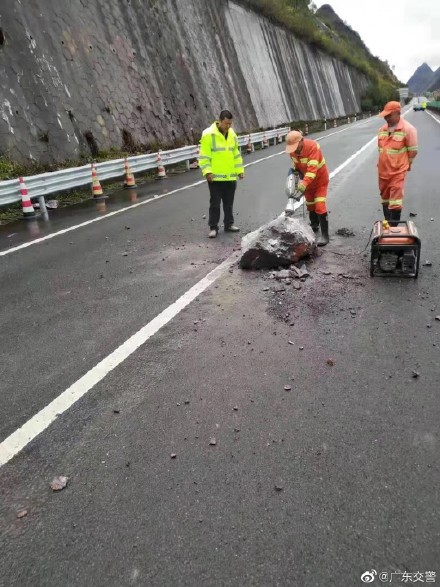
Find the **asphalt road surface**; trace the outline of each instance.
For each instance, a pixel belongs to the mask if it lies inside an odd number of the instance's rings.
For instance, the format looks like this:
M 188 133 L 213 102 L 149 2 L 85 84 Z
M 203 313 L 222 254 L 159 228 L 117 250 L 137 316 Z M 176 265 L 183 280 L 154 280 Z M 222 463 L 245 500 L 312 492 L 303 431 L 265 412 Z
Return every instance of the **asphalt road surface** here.
M 0 560 L 0 586 L 203 586 L 362 586 L 361 576 L 369 571 L 374 582 L 440 582 L 439 409 L 440 294 L 439 193 L 440 123 L 427 113 L 409 111 L 407 119 L 418 127 L 420 151 L 407 182 L 403 217 L 412 212 L 422 239 L 422 266 L 418 280 L 370 278 L 368 239 L 374 220 L 382 217 L 377 188 L 374 138 L 381 121 L 373 118 L 317 135 L 333 176 L 328 200 L 331 243 L 309 266 L 310 278 L 275 294 L 267 272 L 241 272 L 234 263 L 241 237 L 221 232 L 216 240 L 207 240 L 208 191 L 197 170 L 140 186 L 134 208 L 127 192 L 113 195 L 107 209 L 118 214 L 101 217 L 91 204 L 53 213 L 50 221 L 3 226 L 0 235 L 0 466 Z M 284 183 L 289 160 L 279 145 L 246 157 L 246 179 L 238 186 L 235 209 L 242 236 L 277 216 L 285 206 Z M 59 475 L 68 477 L 67 488 L 56 493 L 49 483 Z M 337 236 L 338 228 L 350 228 L 356 236 Z

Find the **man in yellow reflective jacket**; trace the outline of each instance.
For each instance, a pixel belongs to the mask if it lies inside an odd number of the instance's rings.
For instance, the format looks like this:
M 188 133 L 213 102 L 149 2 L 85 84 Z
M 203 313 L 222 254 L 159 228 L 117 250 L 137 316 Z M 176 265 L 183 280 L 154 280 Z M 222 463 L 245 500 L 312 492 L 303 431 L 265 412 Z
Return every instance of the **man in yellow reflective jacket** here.
M 209 223 L 210 230 L 208 238 L 215 238 L 218 233 L 221 201 L 223 202 L 224 220 L 224 228 L 226 232 L 238 232 L 239 228 L 234 225 L 233 205 L 237 182 L 237 178 L 244 179 L 244 167 L 237 136 L 231 127 L 233 117 L 230 111 L 225 110 L 220 113 L 219 120 L 203 131 L 200 145 L 199 164 L 203 174 L 207 180 L 210 192 Z

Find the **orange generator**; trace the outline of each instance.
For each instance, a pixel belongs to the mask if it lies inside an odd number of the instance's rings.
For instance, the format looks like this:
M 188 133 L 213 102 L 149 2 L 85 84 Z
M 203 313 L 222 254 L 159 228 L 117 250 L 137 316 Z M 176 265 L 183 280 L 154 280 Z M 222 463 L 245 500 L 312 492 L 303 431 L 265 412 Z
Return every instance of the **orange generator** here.
M 416 226 L 412 221 L 401 221 L 395 226 L 390 226 L 387 221 L 377 221 L 374 225 L 373 230 L 371 250 L 370 275 L 373 277 L 377 275 L 384 276 L 395 276 L 399 277 L 404 276 L 417 278 L 419 270 L 420 261 L 421 243 Z

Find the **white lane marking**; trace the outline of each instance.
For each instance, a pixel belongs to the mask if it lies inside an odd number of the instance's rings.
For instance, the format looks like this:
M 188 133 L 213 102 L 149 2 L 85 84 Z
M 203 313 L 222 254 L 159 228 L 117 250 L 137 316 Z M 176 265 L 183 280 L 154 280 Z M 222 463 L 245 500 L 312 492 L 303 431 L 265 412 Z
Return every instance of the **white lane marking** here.
M 167 308 L 89 371 L 49 404 L 3 441 L 0 445 L 0 467 L 8 462 L 33 440 L 53 423 L 57 417 L 66 411 L 133 353 L 176 316 L 198 296 L 217 280 L 222 274 L 238 257 L 240 253 L 234 253 Z M 377 138 L 375 137 L 331 173 L 332 178 L 341 171 L 370 145 Z M 300 206 L 302 202 L 297 202 L 295 210 Z
M 61 415 L 80 399 L 107 375 L 126 359 L 176 316 L 219 278 L 222 274 L 238 257 L 238 253 L 234 253 L 230 256 L 173 303 L 101 361 L 22 426 L 3 441 L 0 445 L 0 467 L 7 463 L 29 443 L 46 429 Z
M 434 120 L 439 124 L 440 124 L 440 119 L 436 117 L 436 116 L 429 112 L 430 111 L 425 110 L 426 113 Z
M 330 179 L 331 179 L 336 175 L 356 158 L 372 144 L 377 141 L 377 136 L 375 136 L 356 152 L 329 174 Z
M 97 222 L 99 222 L 111 217 L 164 198 L 179 192 L 196 187 L 205 183 L 207 181 L 203 179 L 196 182 L 168 192 L 161 195 L 155 195 L 148 199 L 117 210 L 104 215 L 67 228 L 10 248 L 0 252 L 0 257 L 5 256 L 29 247 L 62 235 Z M 284 151 L 258 159 L 258 160 L 244 165 L 245 168 L 262 162 L 285 153 Z M 320 141 L 337 134 L 351 130 L 353 126 L 347 127 L 315 139 Z M 371 122 L 371 118 L 366 121 L 361 122 Z M 358 128 L 362 123 L 357 123 Z
M 147 204 L 151 202 L 159 200 L 165 197 L 187 189 L 189 189 L 205 183 L 205 180 L 201 180 L 196 182 L 171 191 L 161 195 L 156 195 L 146 200 L 108 213 L 104 216 L 98 217 L 53 233 L 44 236 L 0 252 L 0 257 L 48 240 L 58 236 L 62 235 L 91 224 L 97 222 L 104 220 L 108 218 L 124 212 Z

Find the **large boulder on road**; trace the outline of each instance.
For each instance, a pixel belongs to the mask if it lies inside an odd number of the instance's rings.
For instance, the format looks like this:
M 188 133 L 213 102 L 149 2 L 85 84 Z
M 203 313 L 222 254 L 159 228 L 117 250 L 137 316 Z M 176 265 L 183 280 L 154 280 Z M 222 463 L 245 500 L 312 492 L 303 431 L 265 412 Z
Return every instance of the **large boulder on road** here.
M 240 261 L 240 267 L 244 269 L 258 269 L 275 268 L 281 266 L 287 266 L 297 262 L 301 259 L 313 255 L 316 251 L 316 243 L 314 234 L 310 227 L 301 220 L 282 216 L 246 236 L 242 239 L 242 255 Z

